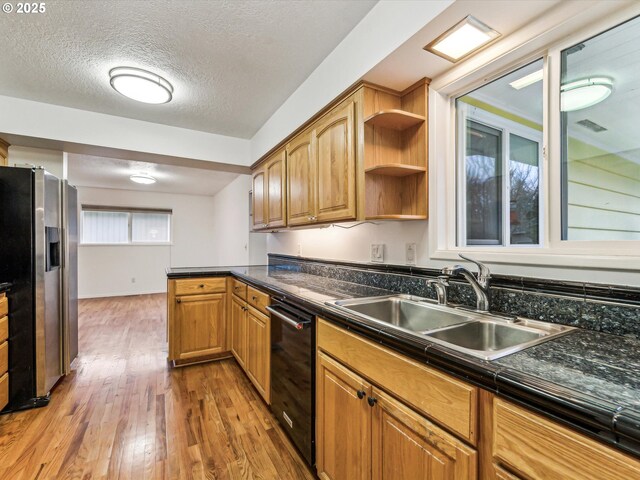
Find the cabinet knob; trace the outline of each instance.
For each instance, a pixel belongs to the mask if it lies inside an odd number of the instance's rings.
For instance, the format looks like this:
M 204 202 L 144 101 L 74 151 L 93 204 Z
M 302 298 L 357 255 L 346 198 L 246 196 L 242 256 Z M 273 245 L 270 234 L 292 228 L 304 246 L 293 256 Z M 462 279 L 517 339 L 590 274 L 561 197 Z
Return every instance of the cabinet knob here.
M 181 303 L 181 299 L 179 297 L 176 301 L 177 303 Z
M 206 286 L 204 284 L 200 284 L 199 287 L 199 288 L 203 288 Z
M 377 403 L 377 399 L 372 397 L 368 397 L 367 401 L 370 407 L 372 407 Z
M 363 399 L 365 396 L 365 391 L 361 390 L 358 390 L 357 393 L 357 395 L 359 399 Z
M 257 297 L 256 296 L 252 296 L 252 300 L 255 301 L 257 301 Z

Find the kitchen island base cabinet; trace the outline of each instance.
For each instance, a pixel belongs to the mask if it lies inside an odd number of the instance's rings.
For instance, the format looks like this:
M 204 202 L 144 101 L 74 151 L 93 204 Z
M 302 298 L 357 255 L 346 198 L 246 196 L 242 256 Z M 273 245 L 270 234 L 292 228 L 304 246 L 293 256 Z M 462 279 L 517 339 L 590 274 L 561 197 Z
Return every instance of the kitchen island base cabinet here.
M 227 307 L 228 303 L 227 286 L 227 279 L 223 277 L 213 277 L 211 278 L 194 278 L 169 280 L 168 285 L 167 310 L 167 329 L 169 349 L 168 359 L 178 366 L 221 358 L 229 355 L 227 340 Z

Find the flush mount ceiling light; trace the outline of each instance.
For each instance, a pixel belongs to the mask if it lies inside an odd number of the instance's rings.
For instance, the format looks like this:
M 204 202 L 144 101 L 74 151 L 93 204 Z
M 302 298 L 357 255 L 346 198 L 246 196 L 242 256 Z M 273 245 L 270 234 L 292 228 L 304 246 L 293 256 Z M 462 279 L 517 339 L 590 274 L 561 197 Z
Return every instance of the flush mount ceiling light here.
M 142 102 L 152 104 L 160 104 L 169 102 L 172 98 L 173 91 L 173 87 L 168 81 L 156 74 L 141 69 L 130 67 L 117 67 L 110 70 L 109 74 L 111 86 L 119 93 L 129 98 Z
M 492 29 L 485 24 L 474 17 L 469 15 L 430 43 L 424 49 L 454 63 L 470 55 L 500 36 L 500 33 Z
M 135 174 L 130 176 L 130 180 L 136 183 L 143 184 L 147 185 L 156 183 L 156 179 L 153 177 L 149 175 L 145 174 Z
M 539 81 L 543 80 L 543 69 L 541 69 L 536 71 L 509 83 L 511 87 L 517 90 L 520 90 Z
M 568 83 L 561 86 L 561 111 L 573 111 L 583 109 L 594 105 L 606 99 L 612 92 L 613 81 L 609 78 L 603 77 L 592 77 Z

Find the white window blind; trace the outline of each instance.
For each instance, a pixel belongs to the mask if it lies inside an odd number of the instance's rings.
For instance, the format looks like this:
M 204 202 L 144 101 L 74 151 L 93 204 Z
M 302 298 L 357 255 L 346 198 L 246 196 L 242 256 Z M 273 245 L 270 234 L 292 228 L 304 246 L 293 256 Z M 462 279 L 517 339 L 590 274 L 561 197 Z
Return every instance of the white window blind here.
M 168 244 L 171 240 L 171 210 L 113 207 L 82 205 L 82 244 Z

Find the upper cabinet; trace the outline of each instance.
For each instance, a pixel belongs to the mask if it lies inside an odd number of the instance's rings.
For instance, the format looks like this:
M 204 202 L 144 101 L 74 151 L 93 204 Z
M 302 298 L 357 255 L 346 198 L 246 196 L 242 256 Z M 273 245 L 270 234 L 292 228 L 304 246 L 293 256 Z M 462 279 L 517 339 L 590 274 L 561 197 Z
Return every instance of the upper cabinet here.
M 0 139 L 0 166 L 8 166 L 8 152 L 9 144 Z
M 403 92 L 397 92 L 378 86 L 362 84 L 349 91 L 319 115 L 286 140 L 286 149 L 277 151 L 254 167 L 253 195 L 254 208 L 253 229 L 260 230 L 370 219 L 427 219 L 427 103 L 428 80 L 424 79 Z
M 285 181 L 286 175 L 286 154 L 284 149 L 278 151 L 262 163 L 253 173 L 252 191 L 253 207 L 253 230 L 280 228 L 286 225 L 286 185 Z
M 427 95 L 428 82 L 422 81 L 400 94 L 365 86 L 364 95 L 364 159 L 365 181 L 365 219 L 426 219 L 428 210 L 427 205 L 427 126 L 426 117 L 428 108 Z
M 313 145 L 317 166 L 316 195 L 316 212 L 315 216 L 319 222 L 328 222 L 350 220 L 356 219 L 356 178 L 354 109 L 356 104 L 349 100 L 346 104 L 324 116 L 315 127 L 313 133 Z
M 312 142 L 312 131 L 306 131 L 293 138 L 286 148 L 287 160 L 287 220 L 289 226 L 308 224 L 316 220 L 315 216 L 316 208 L 315 194 L 316 164 Z

